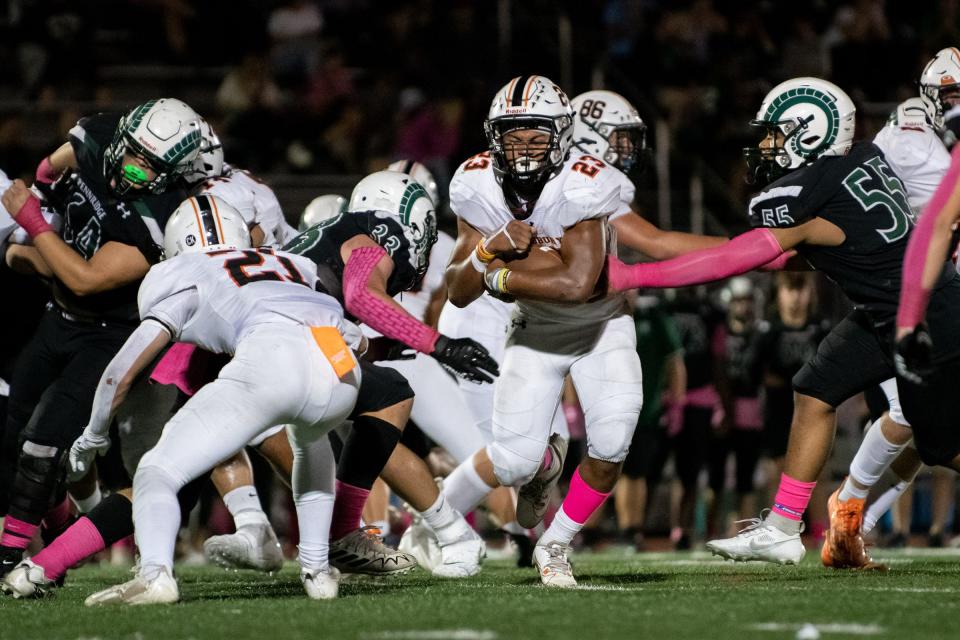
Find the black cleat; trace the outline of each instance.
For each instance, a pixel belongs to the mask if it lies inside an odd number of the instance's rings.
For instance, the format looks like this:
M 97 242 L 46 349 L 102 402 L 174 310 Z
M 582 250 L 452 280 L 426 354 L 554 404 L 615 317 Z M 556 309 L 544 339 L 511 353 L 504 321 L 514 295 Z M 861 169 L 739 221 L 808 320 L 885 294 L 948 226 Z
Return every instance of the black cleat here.
M 528 535 L 514 534 L 509 534 L 511 539 L 517 547 L 518 554 L 516 566 L 520 568 L 528 568 L 533 566 L 533 554 L 535 543 Z
M 0 547 L 0 581 L 17 566 L 22 561 L 24 552 L 22 549 L 18 549 L 6 547 Z

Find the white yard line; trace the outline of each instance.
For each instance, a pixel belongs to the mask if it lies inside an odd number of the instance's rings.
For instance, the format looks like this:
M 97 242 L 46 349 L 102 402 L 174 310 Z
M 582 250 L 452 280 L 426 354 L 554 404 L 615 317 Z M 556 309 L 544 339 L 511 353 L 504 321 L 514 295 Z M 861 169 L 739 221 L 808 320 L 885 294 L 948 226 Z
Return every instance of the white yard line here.
M 435 629 L 431 630 L 401 630 L 376 632 L 366 637 L 388 640 L 495 640 L 499 637 L 496 632 L 489 630 L 465 629 Z
M 821 623 L 812 625 L 819 633 L 833 633 L 855 635 L 878 635 L 884 633 L 885 629 L 879 625 L 871 624 L 841 623 Z M 805 624 L 768 622 L 750 625 L 747 628 L 752 630 L 777 632 L 788 631 L 797 631 L 807 625 Z

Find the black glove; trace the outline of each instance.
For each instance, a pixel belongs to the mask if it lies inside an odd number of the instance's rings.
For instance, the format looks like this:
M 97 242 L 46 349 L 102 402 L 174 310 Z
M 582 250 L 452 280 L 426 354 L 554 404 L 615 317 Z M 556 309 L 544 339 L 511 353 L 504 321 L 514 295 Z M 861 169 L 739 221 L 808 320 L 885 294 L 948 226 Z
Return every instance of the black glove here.
M 493 383 L 493 376 L 499 376 L 498 364 L 481 344 L 469 338 L 451 338 L 441 335 L 436 342 L 434 350 L 430 355 L 443 365 L 451 370 L 458 376 L 474 382 L 483 383 Z
M 934 371 L 932 360 L 933 343 L 925 324 L 919 324 L 912 332 L 905 335 L 896 342 L 894 358 L 898 375 L 915 384 L 922 384 Z

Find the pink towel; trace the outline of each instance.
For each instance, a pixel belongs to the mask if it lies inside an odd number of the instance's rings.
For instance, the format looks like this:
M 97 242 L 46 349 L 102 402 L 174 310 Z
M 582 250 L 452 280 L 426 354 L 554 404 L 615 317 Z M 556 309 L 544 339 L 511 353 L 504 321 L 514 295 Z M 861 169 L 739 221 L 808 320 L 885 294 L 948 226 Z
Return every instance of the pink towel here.
M 192 396 L 205 384 L 216 377 L 216 371 L 211 377 L 209 363 L 211 354 L 191 344 L 183 343 L 175 343 L 161 359 L 152 372 L 150 379 L 157 383 L 175 385 L 187 395 Z

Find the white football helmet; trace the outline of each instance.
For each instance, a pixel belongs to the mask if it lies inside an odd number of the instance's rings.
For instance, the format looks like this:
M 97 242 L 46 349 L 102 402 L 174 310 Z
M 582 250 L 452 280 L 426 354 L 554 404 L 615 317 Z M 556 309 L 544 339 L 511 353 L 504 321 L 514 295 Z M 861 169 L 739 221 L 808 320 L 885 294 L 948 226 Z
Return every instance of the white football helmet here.
M 205 194 L 189 198 L 179 205 L 167 222 L 164 232 L 164 248 L 165 258 L 169 259 L 181 254 L 220 249 L 242 249 L 251 247 L 250 235 L 246 223 L 239 211 L 223 200 L 215 196 Z
M 783 82 L 770 91 L 764 99 L 756 118 L 749 124 L 763 128 L 768 136 L 772 135 L 773 145 L 768 147 L 749 147 L 743 150 L 748 167 L 748 180 L 764 183 L 775 179 L 785 173 L 810 163 L 822 156 L 845 155 L 851 147 L 855 128 L 855 106 L 847 94 L 833 83 L 818 78 L 800 77 Z
M 516 185 L 530 185 L 547 180 L 560 170 L 570 150 L 573 134 L 573 112 L 566 94 L 552 81 L 542 76 L 518 76 L 505 85 L 494 97 L 484 127 L 493 162 L 494 173 L 499 181 L 508 176 Z M 503 140 L 505 134 L 512 131 L 532 129 L 549 134 L 549 141 L 542 150 L 531 149 L 529 145 L 521 145 L 521 149 L 511 153 L 513 157 L 509 159 Z
M 200 116 L 184 102 L 171 98 L 163 98 L 146 102 L 136 107 L 121 118 L 113 138 L 104 155 L 105 175 L 112 183 L 113 190 L 119 196 L 124 196 L 132 189 L 145 189 L 152 193 L 161 193 L 172 182 L 190 172 L 200 152 L 202 140 Z M 150 181 L 140 167 L 130 164 L 121 167 L 124 153 L 138 156 L 156 173 L 155 177 Z
M 622 96 L 614 92 L 602 90 L 593 90 L 579 95 L 572 100 L 572 107 L 574 112 L 573 145 L 583 152 L 601 159 L 626 173 L 636 166 L 646 148 L 646 126 L 631 103 Z
M 410 244 L 410 261 L 418 275 L 418 281 L 425 274 L 429 263 L 429 253 L 437 238 L 437 224 L 434 206 L 423 186 L 409 175 L 394 171 L 385 170 L 368 175 L 357 184 L 352 193 L 347 208 L 348 213 L 368 212 L 372 211 L 381 217 L 389 216 L 397 219 L 403 228 L 406 237 Z
M 344 197 L 334 194 L 329 194 L 316 197 L 305 208 L 301 216 L 298 228 L 299 231 L 303 231 L 310 227 L 322 222 L 333 219 L 344 213 L 346 209 L 347 201 Z
M 913 97 L 906 100 L 901 103 L 892 111 L 888 117 L 888 123 L 895 126 L 919 128 L 933 125 L 935 114 L 930 111 L 928 102 L 919 97 Z
M 224 157 L 222 144 L 212 127 L 206 119 L 201 118 L 200 130 L 201 134 L 201 148 L 191 170 L 185 177 L 186 181 L 192 184 L 221 176 L 224 172 Z
M 399 160 L 389 165 L 388 170 L 395 171 L 408 174 L 412 177 L 424 187 L 435 206 L 438 207 L 440 203 L 438 186 L 434 177 L 428 168 L 420 162 L 409 160 Z
M 954 106 L 960 103 L 960 52 L 957 48 L 949 47 L 939 51 L 934 58 L 930 60 L 922 72 L 919 83 L 920 87 L 920 94 L 932 118 L 935 127 L 939 128 L 943 127 L 943 119 L 944 113 Z

